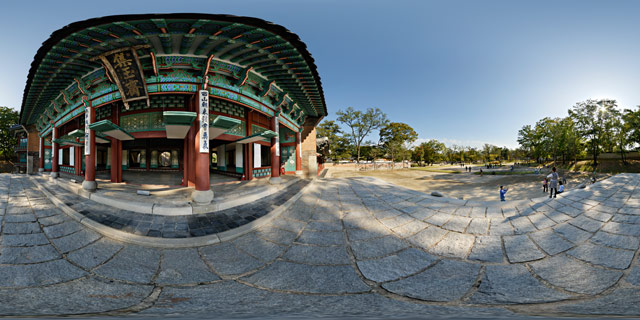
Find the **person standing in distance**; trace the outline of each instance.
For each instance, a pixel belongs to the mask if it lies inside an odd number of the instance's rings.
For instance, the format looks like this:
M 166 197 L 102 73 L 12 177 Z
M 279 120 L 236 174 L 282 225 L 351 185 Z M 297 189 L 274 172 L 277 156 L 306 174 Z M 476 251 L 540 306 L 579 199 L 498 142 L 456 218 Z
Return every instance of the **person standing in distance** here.
M 505 194 L 507 193 L 508 189 L 503 187 L 504 186 L 500 186 L 500 201 L 506 201 L 505 198 Z
M 550 194 L 549 198 L 556 198 L 557 192 L 559 175 L 558 174 L 555 165 L 552 169 L 552 173 L 551 173 L 546 177 L 550 179 L 549 188 Z M 555 193 L 554 195 L 554 191 L 555 189 Z

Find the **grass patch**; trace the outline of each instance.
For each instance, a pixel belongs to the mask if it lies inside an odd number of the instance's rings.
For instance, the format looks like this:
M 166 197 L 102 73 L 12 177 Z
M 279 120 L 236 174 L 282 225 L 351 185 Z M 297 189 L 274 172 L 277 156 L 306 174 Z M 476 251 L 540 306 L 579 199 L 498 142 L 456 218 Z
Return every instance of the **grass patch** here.
M 532 170 L 530 171 L 491 171 L 489 172 L 485 171 L 484 170 L 483 175 L 524 175 L 533 174 L 536 172 Z M 474 172 L 475 175 L 480 175 L 480 172 Z
M 424 167 L 412 167 L 411 170 L 415 170 L 431 172 L 444 173 L 454 174 L 458 174 L 461 173 L 460 171 L 452 170 L 439 169 Z
M 598 160 L 598 166 L 596 171 L 599 173 L 607 173 L 611 174 L 624 173 L 640 173 L 640 160 L 627 160 L 627 163 L 625 164 L 620 160 L 610 160 Z M 573 171 L 590 172 L 594 172 L 593 162 L 590 160 L 586 160 L 584 161 L 578 161 L 577 163 L 557 164 L 557 167 L 567 170 Z

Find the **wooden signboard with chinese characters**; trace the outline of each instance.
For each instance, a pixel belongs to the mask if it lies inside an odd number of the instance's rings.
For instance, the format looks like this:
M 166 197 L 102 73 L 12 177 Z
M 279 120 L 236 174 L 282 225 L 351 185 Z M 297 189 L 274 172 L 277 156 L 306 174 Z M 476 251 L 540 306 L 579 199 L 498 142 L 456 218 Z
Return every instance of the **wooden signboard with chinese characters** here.
M 141 65 L 136 51 L 138 47 L 129 47 L 108 52 L 98 57 L 103 63 L 120 91 L 125 108 L 129 109 L 128 102 L 137 100 L 146 99 L 148 104 L 150 103 Z

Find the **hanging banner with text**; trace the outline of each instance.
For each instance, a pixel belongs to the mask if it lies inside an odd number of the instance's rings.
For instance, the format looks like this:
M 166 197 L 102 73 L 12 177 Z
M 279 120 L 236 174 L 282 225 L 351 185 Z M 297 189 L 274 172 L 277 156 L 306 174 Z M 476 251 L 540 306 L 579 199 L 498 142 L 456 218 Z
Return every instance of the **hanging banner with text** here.
M 86 155 L 90 155 L 91 153 L 91 145 L 90 132 L 90 128 L 89 128 L 91 116 L 92 108 L 86 106 L 85 111 L 85 117 L 84 138 L 85 147 L 84 154 Z
M 149 103 L 145 80 L 141 65 L 135 48 L 130 48 L 119 49 L 100 56 L 99 57 L 108 71 L 119 90 L 126 108 L 128 110 L 128 102 L 143 99 L 147 99 L 147 103 Z
M 206 90 L 200 90 L 198 95 L 199 99 L 198 100 L 200 128 L 199 129 L 199 139 L 200 153 L 209 153 L 209 92 Z
M 275 138 L 276 152 L 276 156 L 280 157 L 280 152 L 279 133 L 279 118 L 276 114 L 275 119 L 275 128 L 274 130 L 276 134 Z

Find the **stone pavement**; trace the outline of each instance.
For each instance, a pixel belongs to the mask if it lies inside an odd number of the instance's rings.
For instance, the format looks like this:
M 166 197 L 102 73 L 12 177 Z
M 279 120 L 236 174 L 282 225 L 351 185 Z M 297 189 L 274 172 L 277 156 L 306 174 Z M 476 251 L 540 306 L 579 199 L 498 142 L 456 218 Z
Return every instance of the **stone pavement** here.
M 299 180 L 290 185 L 279 192 L 249 203 L 227 209 L 199 214 L 180 215 L 172 216 L 140 213 L 123 209 L 119 209 L 93 201 L 62 188 L 46 183 L 44 178 L 36 178 L 42 187 L 49 193 L 83 216 L 108 227 L 141 236 L 164 238 L 179 238 L 200 237 L 219 233 L 239 227 L 262 217 L 284 203 L 308 184 L 308 180 Z
M 152 316 L 161 315 L 223 317 L 297 316 L 418 317 L 525 317 L 529 315 L 565 316 L 570 315 L 640 315 L 640 268 L 637 255 L 640 242 L 640 175 L 618 175 L 584 189 L 568 192 L 558 199 L 499 203 L 436 198 L 369 178 L 322 180 L 312 183 L 298 200 L 277 218 L 259 229 L 232 240 L 212 245 L 179 249 L 158 249 L 114 241 L 86 228 L 69 217 L 49 201 L 25 175 L 0 175 L 0 219 L 2 223 L 0 251 L 0 302 L 0 315 L 11 316 L 65 315 L 96 316 Z

